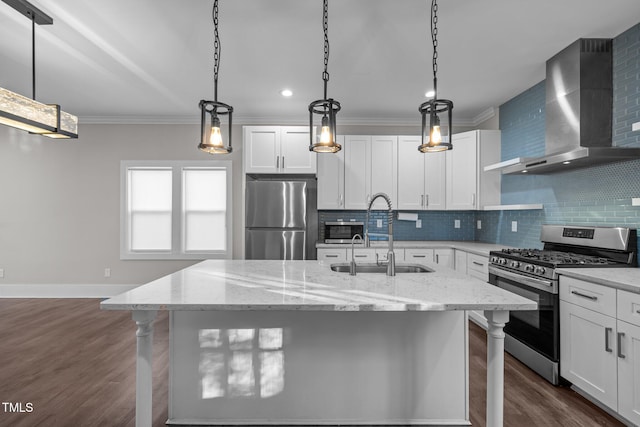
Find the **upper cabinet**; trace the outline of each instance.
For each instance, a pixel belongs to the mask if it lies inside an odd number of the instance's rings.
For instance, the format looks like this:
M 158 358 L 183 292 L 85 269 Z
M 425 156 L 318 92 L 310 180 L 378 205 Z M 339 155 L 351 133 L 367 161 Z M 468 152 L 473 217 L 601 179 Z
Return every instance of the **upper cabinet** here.
M 500 131 L 488 130 L 478 130 L 452 135 L 453 149 L 446 152 L 446 210 L 480 210 L 485 206 L 500 205 L 500 187 L 501 179 L 500 174 L 483 172 L 484 166 L 498 162 L 500 158 Z
M 344 165 L 345 149 L 335 153 L 317 153 L 317 160 L 318 177 L 317 186 L 317 208 L 333 210 L 344 209 L 344 187 L 345 169 Z M 344 136 L 337 136 L 335 141 L 344 147 Z
M 259 173 L 316 174 L 316 153 L 309 151 L 309 127 L 303 126 L 245 126 L 243 130 L 244 152 L 244 161 L 245 173 Z
M 399 136 L 398 141 L 398 178 L 397 209 L 418 210 L 442 210 L 446 209 L 445 200 L 446 177 L 445 172 L 446 152 L 422 154 L 418 150 L 421 140 L 421 136 Z
M 398 138 L 394 136 L 345 136 L 343 149 L 345 158 L 345 200 L 344 209 L 366 210 L 373 195 L 382 192 L 387 194 L 391 199 L 392 206 L 395 210 L 397 203 L 397 150 Z M 376 209 L 387 209 L 387 203 L 382 199 L 378 199 L 371 208 Z

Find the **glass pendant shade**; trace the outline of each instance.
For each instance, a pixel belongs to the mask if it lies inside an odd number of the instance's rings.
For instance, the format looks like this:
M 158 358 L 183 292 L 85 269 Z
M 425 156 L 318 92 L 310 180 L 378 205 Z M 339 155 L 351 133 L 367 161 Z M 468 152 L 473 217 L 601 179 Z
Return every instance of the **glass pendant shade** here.
M 341 150 L 341 145 L 335 142 L 336 132 L 336 114 L 340 109 L 340 103 L 332 99 L 314 101 L 309 105 L 310 121 L 310 129 L 315 129 L 314 120 L 314 115 L 323 115 L 320 124 L 320 133 L 314 136 L 314 132 L 310 132 L 310 145 L 309 150 L 320 153 L 335 153 Z
M 418 148 L 419 151 L 425 153 L 452 150 L 451 133 L 452 113 L 453 105 L 452 101 L 433 99 L 422 104 L 419 109 L 422 117 L 422 139 L 421 144 Z M 445 124 L 441 124 L 441 117 L 447 119 Z
M 56 128 L 54 132 L 50 132 L 44 133 L 41 135 L 51 138 L 57 139 L 61 139 L 78 138 L 78 118 L 75 116 L 65 112 L 61 110 L 59 105 L 53 105 L 57 111 L 57 121 Z
M 200 100 L 201 116 L 201 141 L 198 147 L 201 150 L 211 154 L 228 154 L 232 152 L 232 117 L 233 107 L 219 102 Z M 219 116 L 228 116 L 228 139 L 229 143 L 225 146 L 221 129 L 221 122 Z M 210 124 L 206 123 L 209 115 L 211 117 Z
M 57 121 L 57 110 L 55 105 L 51 105 L 43 104 L 32 99 L 15 93 L 0 87 L 0 123 L 33 133 L 40 134 L 55 132 Z

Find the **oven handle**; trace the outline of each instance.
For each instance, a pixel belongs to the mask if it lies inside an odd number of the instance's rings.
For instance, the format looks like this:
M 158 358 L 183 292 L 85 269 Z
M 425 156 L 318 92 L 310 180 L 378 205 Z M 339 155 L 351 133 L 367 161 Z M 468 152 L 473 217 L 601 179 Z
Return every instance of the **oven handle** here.
M 551 281 L 535 278 L 504 270 L 490 265 L 489 268 L 489 274 L 493 274 L 497 276 L 512 280 L 518 283 L 523 284 L 549 293 L 558 294 L 558 289 L 557 284 Z

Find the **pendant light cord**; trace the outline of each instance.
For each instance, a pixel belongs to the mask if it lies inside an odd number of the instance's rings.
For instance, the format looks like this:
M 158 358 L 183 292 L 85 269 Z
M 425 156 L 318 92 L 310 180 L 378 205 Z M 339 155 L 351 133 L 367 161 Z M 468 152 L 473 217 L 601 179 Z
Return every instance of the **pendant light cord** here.
M 433 70 L 434 92 L 434 99 L 437 99 L 437 76 L 436 78 L 437 70 L 437 56 L 438 58 L 437 49 L 438 44 L 437 35 L 438 31 L 437 24 L 438 19 L 437 14 L 438 7 L 437 0 L 432 0 L 431 13 L 431 34 L 433 49 L 433 55 L 432 62 Z
M 32 99 L 36 101 L 36 83 L 35 48 L 35 15 L 29 12 L 31 18 L 32 24 Z
M 218 30 L 218 0 L 214 0 L 212 15 L 214 26 L 214 101 L 218 102 L 217 93 L 218 83 L 219 65 L 221 54 L 221 45 Z
M 329 74 L 327 70 L 328 69 L 329 51 L 328 26 L 328 0 L 323 0 L 323 21 L 324 43 L 324 71 L 322 75 L 322 78 L 324 82 L 324 99 L 327 99 L 327 86 L 329 78 Z

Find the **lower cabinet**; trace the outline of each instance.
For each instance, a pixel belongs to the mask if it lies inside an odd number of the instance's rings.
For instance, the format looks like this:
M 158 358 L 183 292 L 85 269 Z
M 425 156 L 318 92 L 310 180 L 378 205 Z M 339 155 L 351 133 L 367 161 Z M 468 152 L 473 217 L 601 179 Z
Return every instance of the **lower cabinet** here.
M 561 376 L 599 402 L 605 405 L 635 425 L 640 425 L 640 314 L 637 309 L 640 305 L 640 294 L 632 293 L 560 275 L 560 295 L 561 353 L 560 372 Z
M 331 249 L 323 248 L 317 248 L 317 257 L 318 261 L 333 262 L 347 262 L 347 248 L 329 248 Z
M 454 250 L 447 248 L 428 249 L 424 248 L 405 248 L 404 261 L 408 263 L 434 263 L 452 268 L 454 267 Z

